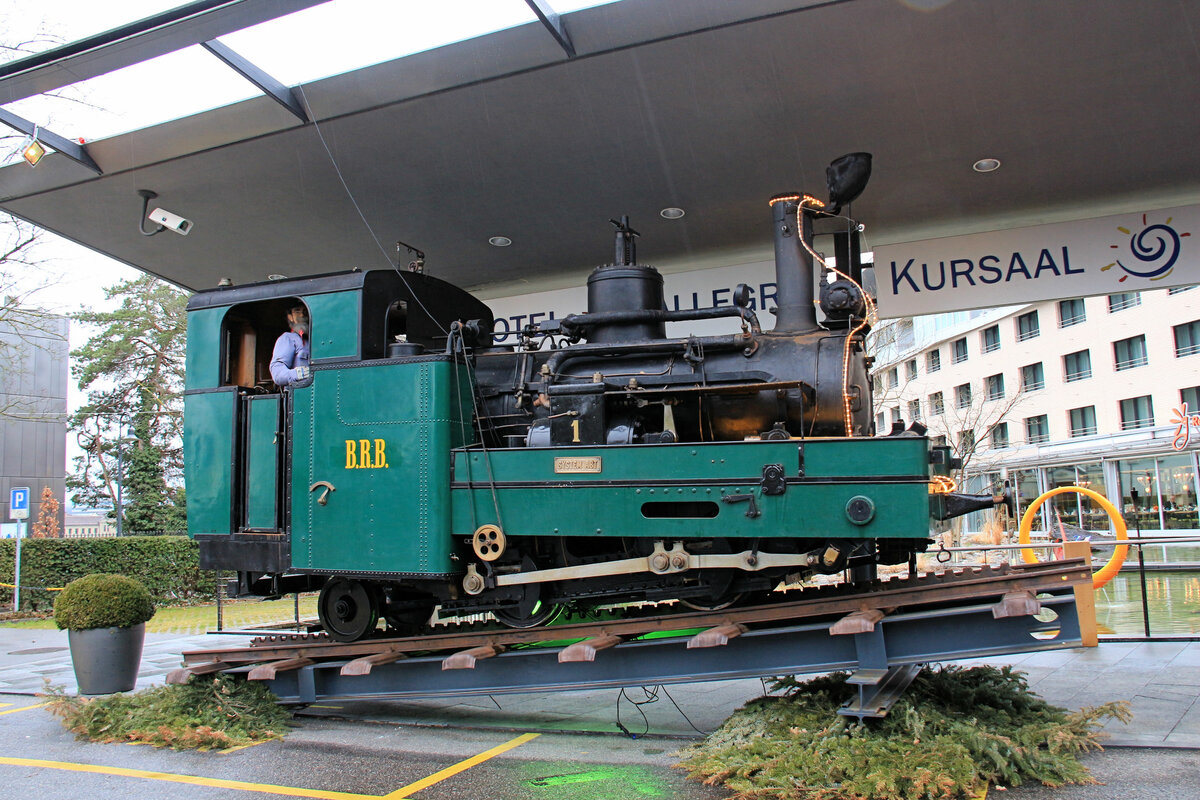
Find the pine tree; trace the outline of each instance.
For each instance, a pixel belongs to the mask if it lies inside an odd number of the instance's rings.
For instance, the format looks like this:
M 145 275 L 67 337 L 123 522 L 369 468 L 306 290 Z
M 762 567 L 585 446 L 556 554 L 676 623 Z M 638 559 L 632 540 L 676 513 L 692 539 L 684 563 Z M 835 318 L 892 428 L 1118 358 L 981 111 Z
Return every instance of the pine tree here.
M 37 520 L 33 526 L 32 533 L 32 538 L 59 538 L 62 534 L 62 529 L 59 519 L 60 505 L 51 488 L 48 486 L 43 488 L 41 495 L 39 512 Z
M 99 328 L 84 346 L 72 352 L 72 374 L 89 399 L 70 419 L 82 452 L 67 483 L 77 504 L 117 509 L 118 482 L 126 512 L 125 531 L 178 530 L 184 526 L 181 443 L 183 374 L 185 363 L 187 294 L 149 275 L 108 287 L 105 296 L 122 300 L 119 309 L 107 312 L 83 311 L 72 319 Z

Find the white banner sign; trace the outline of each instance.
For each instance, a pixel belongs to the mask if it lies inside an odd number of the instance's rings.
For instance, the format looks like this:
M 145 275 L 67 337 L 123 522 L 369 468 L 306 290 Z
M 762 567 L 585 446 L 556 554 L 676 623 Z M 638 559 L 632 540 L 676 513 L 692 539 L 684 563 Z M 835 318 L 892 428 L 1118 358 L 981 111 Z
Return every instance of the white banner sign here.
M 874 254 L 879 316 L 893 318 L 1084 296 L 1138 291 L 1200 282 L 1200 205 L 1174 208 L 877 247 Z

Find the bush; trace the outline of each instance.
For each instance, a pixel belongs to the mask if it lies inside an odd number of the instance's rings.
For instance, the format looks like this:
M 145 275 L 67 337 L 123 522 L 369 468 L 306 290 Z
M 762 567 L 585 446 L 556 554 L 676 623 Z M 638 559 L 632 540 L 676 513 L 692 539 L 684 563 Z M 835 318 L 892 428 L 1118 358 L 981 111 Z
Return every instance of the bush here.
M 127 536 L 123 537 L 76 539 L 27 539 L 22 542 L 21 597 L 23 609 L 50 609 L 56 593 L 41 587 L 62 587 L 71 581 L 91 573 L 117 573 L 137 579 L 148 589 L 157 603 L 168 603 L 194 599 L 211 599 L 215 594 L 215 572 L 200 570 L 197 544 L 185 536 Z M 9 575 L 4 580 L 9 583 L 13 574 L 14 540 L 0 540 L 0 576 Z M 0 588 L 0 604 L 7 602 L 11 608 L 12 589 Z
M 146 622 L 153 616 L 155 608 L 149 592 L 142 584 L 135 580 L 121 575 L 100 573 L 86 576 L 68 584 L 59 595 L 54 605 L 55 621 L 59 629 L 80 630 L 114 627 L 130 627 Z

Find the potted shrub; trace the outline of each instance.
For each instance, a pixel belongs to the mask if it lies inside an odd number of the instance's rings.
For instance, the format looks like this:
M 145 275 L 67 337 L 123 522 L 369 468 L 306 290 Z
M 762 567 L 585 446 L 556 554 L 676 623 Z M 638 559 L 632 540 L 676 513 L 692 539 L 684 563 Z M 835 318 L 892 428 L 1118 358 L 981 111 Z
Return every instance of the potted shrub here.
M 128 577 L 114 574 L 90 574 L 69 583 L 58 596 L 54 604 L 55 621 L 59 629 L 67 629 L 73 665 L 80 693 L 89 695 L 114 693 L 132 690 L 136 682 L 144 638 L 145 624 L 154 614 L 154 603 L 148 591 L 140 582 Z

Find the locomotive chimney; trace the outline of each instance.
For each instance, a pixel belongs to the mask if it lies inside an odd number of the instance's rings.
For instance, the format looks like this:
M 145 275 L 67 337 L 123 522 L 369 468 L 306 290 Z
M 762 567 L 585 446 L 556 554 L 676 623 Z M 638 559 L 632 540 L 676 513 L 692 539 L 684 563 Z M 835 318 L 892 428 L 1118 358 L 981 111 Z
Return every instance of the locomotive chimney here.
M 811 255 L 801 242 L 801 238 L 811 246 L 813 237 L 812 212 L 805 208 L 800 215 L 801 229 L 797 231 L 797 211 L 801 195 L 792 193 L 774 196 L 770 202 L 773 217 L 777 295 L 776 322 L 774 330 L 778 332 L 801 333 L 818 329 L 814 299 L 813 261 Z

